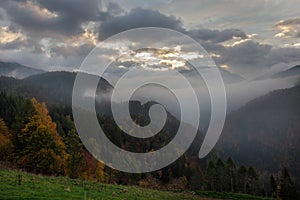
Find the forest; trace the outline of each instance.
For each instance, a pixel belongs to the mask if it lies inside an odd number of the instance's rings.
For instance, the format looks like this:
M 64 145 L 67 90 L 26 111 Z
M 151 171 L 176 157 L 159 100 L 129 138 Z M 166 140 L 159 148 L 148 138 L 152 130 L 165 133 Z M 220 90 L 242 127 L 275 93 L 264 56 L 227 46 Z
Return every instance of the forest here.
M 169 166 L 155 172 L 139 174 L 130 174 L 117 171 L 106 166 L 94 158 L 85 148 L 81 142 L 76 130 L 72 117 L 72 108 L 66 105 L 47 105 L 43 102 L 38 102 L 35 98 L 31 99 L 1 92 L 0 97 L 0 158 L 1 166 L 12 166 L 25 171 L 37 174 L 56 176 L 65 176 L 74 179 L 87 180 L 96 182 L 138 186 L 155 189 L 177 191 L 212 191 L 242 193 L 265 197 L 269 197 L 285 199 L 296 199 L 296 188 L 288 168 L 283 167 L 278 173 L 269 173 L 257 170 L 254 166 L 239 165 L 230 157 L 220 157 L 217 151 L 212 152 L 206 159 L 201 160 L 197 159 L 197 144 L 192 145 L 188 151 L 174 163 Z M 122 132 L 116 125 L 110 115 L 99 116 L 99 122 L 107 135 L 117 146 L 134 151 L 147 151 L 158 148 L 162 145 L 162 141 L 166 142 L 172 138 L 170 127 L 176 127 L 176 120 L 172 119 L 168 127 L 164 128 L 158 136 L 144 144 L 137 140 L 123 136 Z M 136 121 L 145 122 L 143 115 L 135 115 Z M 197 137 L 200 143 L 202 137 L 200 132 Z

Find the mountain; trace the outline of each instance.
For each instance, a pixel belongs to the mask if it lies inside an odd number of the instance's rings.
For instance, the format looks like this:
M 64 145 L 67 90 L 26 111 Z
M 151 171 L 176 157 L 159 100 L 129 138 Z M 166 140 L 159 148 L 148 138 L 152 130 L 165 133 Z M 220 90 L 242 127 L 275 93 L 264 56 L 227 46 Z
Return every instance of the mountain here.
M 290 68 L 286 70 L 281 71 L 274 74 L 265 75 L 259 76 L 253 80 L 257 80 L 274 79 L 280 78 L 295 77 L 300 77 L 300 65 L 296 65 L 296 66 Z
M 220 67 L 218 67 L 218 69 L 220 73 L 224 83 L 227 84 L 237 83 L 246 80 L 243 77 L 230 71 Z M 180 70 L 179 72 L 185 75 L 199 79 L 199 75 L 201 76 L 201 74 L 198 74 L 198 72 L 194 69 L 192 70 Z
M 291 76 L 300 76 L 300 65 L 296 65 L 298 66 L 295 66 L 287 70 L 280 72 L 277 73 L 271 76 L 271 78 L 283 78 Z
M 76 73 L 74 72 L 56 71 L 58 72 L 47 72 L 40 74 L 30 76 L 21 80 L 9 77 L 0 77 L 0 91 L 5 91 L 9 93 L 30 98 L 34 97 L 38 99 L 39 101 L 43 101 L 49 104 L 56 104 L 71 105 L 72 101 L 72 95 L 73 85 L 76 77 Z M 111 89 L 113 87 L 104 79 L 100 79 L 100 87 L 98 89 L 97 93 L 105 92 Z M 95 77 L 94 75 L 90 75 L 91 77 Z
M 0 62 L 0 76 L 12 77 L 18 79 L 22 79 L 30 76 L 33 75 L 44 73 L 46 71 L 31 68 L 26 66 L 21 65 L 17 63 Z
M 62 105 L 71 106 L 72 100 L 72 94 L 73 86 L 76 76 L 76 72 L 70 72 L 61 71 L 57 72 L 47 72 L 42 74 L 34 75 L 24 79 L 20 80 L 9 77 L 0 77 L 0 92 L 3 91 L 17 96 L 21 96 L 29 98 L 35 98 L 39 101 L 46 102 L 47 106 L 56 105 Z M 100 79 L 96 94 L 96 98 L 98 97 L 105 100 L 96 100 L 96 109 L 98 114 L 112 116 L 111 109 L 110 97 L 113 86 L 109 82 L 104 79 Z M 129 105 L 130 109 L 130 113 L 142 126 L 147 124 L 151 121 L 148 114 L 150 107 L 156 102 L 149 102 L 143 105 L 138 101 L 131 101 Z M 167 122 L 162 132 L 176 133 L 180 123 L 181 122 L 167 111 Z M 199 149 L 204 136 L 198 131 L 197 139 L 190 151 L 196 152 L 195 148 Z M 119 106 L 123 103 L 118 103 L 114 106 Z M 189 124 L 188 128 L 194 129 Z M 96 75 L 90 75 L 93 79 Z M 108 97 L 103 99 L 102 96 Z M 193 154 L 197 156 L 197 153 Z
M 8 77 L 0 77 L 0 92 L 3 91 L 10 94 L 30 98 L 34 97 L 39 101 L 46 103 L 51 113 L 53 113 L 52 109 L 65 107 L 70 108 L 72 100 L 72 91 L 76 73 L 66 72 L 47 72 L 47 73 L 31 76 L 22 80 L 20 80 Z M 96 101 L 96 109 L 99 119 L 99 123 L 103 125 L 103 129 L 105 133 L 110 133 L 109 138 L 116 144 L 121 146 L 127 150 L 135 152 L 144 152 L 155 149 L 159 149 L 169 143 L 174 138 L 181 123 L 178 119 L 168 112 L 166 122 L 163 128 L 153 137 L 145 139 L 136 138 L 122 132 L 118 127 L 112 117 L 110 101 Z M 214 150 L 207 158 L 200 160 L 198 158 L 198 153 L 204 138 L 203 134 L 190 125 L 183 123 L 185 128 L 189 132 L 196 131 L 197 133 L 196 137 L 186 153 L 183 157 L 180 162 L 193 163 L 197 163 L 200 165 L 205 166 L 207 159 L 216 154 Z M 149 113 L 150 107 L 157 102 L 149 102 L 145 104 L 142 104 L 138 101 L 130 101 L 129 106 L 131 116 L 134 121 L 142 126 L 146 125 L 150 122 Z M 101 84 L 96 93 L 97 97 L 101 97 L 103 95 L 110 95 L 113 87 L 104 79 L 100 79 Z M 134 145 L 126 145 L 121 142 L 124 141 L 130 141 L 130 144 L 136 144 Z M 130 119 L 124 119 L 129 126 L 132 122 Z M 119 103 L 116 106 L 123 104 Z
M 246 80 L 243 77 L 237 74 L 231 72 L 227 70 L 222 68 L 218 68 L 220 72 L 222 77 L 225 84 L 237 83 Z
M 275 172 L 283 167 L 286 167 L 291 170 L 293 176 L 300 182 L 300 145 L 300 90 L 300 86 L 296 86 L 288 89 L 277 90 L 254 100 L 229 115 L 226 121 L 224 129 L 218 144 L 218 148 L 222 151 L 225 156 L 231 156 L 240 163 L 247 164 L 251 164 L 262 170 L 266 170 L 270 172 Z

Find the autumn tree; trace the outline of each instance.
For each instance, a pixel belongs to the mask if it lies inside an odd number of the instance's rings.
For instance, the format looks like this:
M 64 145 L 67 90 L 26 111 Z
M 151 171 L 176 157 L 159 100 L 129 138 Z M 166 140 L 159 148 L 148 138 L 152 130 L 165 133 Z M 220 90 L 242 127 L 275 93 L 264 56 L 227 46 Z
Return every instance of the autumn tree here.
M 7 160 L 11 159 L 12 155 L 13 147 L 13 145 L 10 139 L 10 134 L 8 129 L 4 121 L 0 117 L 0 160 Z
M 98 182 L 103 182 L 105 179 L 104 174 L 104 170 L 105 166 L 104 163 L 98 161 L 96 167 L 96 178 Z
M 25 126 L 22 131 L 18 136 L 18 142 L 24 147 L 20 153 L 17 161 L 20 166 L 25 168 L 36 173 L 51 174 L 57 175 L 65 173 L 65 167 L 67 155 L 65 146 L 56 130 L 56 124 L 52 122 L 52 120 L 44 103 L 39 103 L 34 99 L 32 99 L 32 103 L 36 110 L 36 114 L 31 117 L 29 122 Z

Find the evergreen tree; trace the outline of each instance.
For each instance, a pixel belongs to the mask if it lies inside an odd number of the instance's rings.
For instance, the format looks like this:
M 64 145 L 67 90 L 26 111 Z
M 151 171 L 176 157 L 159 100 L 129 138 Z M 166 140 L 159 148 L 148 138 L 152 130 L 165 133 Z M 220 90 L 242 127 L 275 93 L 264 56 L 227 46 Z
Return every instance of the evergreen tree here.
M 250 166 L 247 171 L 247 176 L 248 180 L 247 181 L 248 185 L 248 189 L 247 193 L 257 195 L 258 193 L 258 173 L 257 173 L 255 168 L 252 166 Z
M 226 185 L 224 179 L 225 181 L 225 165 L 223 161 L 219 158 L 218 157 L 216 164 L 215 169 L 216 167 L 216 190 L 219 191 L 224 191 L 225 185 Z
M 276 197 L 277 183 L 273 175 L 271 175 L 270 178 L 270 196 L 272 197 Z
M 226 162 L 226 181 L 227 179 L 226 183 L 228 187 L 228 190 L 232 192 L 236 191 L 236 177 L 235 173 L 236 169 L 236 166 L 234 162 L 231 157 L 229 157 Z
M 215 190 L 216 180 L 216 171 L 214 162 L 211 159 L 208 163 L 206 172 L 207 176 L 207 185 L 206 190 L 210 190 L 214 191 Z
M 74 129 L 71 129 L 67 134 L 65 141 L 67 148 L 67 152 L 69 156 L 68 155 L 67 162 L 67 166 L 68 176 L 72 178 L 79 178 L 86 168 L 86 164 L 83 153 L 83 147 L 81 142 L 77 133 Z
M 295 199 L 296 190 L 293 182 L 292 181 L 288 171 L 285 167 L 282 171 L 280 179 L 280 185 L 279 196 L 284 200 L 291 200 Z
M 189 182 L 190 182 L 191 189 L 195 189 L 197 190 L 201 189 L 202 191 L 204 184 L 203 186 L 204 179 L 204 175 L 200 168 L 200 167 L 196 166 L 198 167 L 193 168 L 192 173 L 192 175 Z
M 238 192 L 246 193 L 246 182 L 247 170 L 245 166 L 243 165 L 241 165 L 238 170 L 237 174 L 238 180 Z

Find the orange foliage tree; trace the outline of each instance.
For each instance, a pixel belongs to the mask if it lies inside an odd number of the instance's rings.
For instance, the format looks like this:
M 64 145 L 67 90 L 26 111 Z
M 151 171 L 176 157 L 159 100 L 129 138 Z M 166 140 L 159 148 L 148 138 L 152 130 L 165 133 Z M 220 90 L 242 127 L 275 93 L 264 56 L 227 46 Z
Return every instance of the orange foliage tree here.
M 56 124 L 52 120 L 48 113 L 45 103 L 39 103 L 34 99 L 31 100 L 35 108 L 37 113 L 31 117 L 29 121 L 25 126 L 25 127 L 18 136 L 18 140 L 20 144 L 25 147 L 20 153 L 19 157 L 17 160 L 18 164 L 26 169 L 36 173 L 48 174 L 57 175 L 61 175 L 65 174 L 66 160 L 67 159 L 66 148 L 61 138 L 56 130 Z

